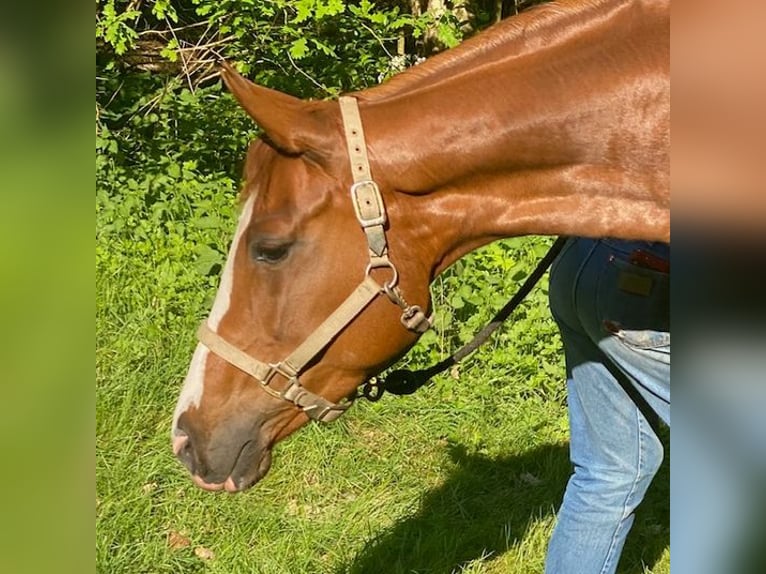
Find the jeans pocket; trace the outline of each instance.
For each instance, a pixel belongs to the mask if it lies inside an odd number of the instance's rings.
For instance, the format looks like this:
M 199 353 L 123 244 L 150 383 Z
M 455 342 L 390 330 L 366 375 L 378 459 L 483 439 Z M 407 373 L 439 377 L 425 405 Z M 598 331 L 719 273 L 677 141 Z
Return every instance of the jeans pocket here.
M 635 265 L 619 256 L 612 254 L 604 268 L 597 285 L 596 294 L 596 302 L 598 318 L 604 324 L 612 324 L 604 330 L 614 333 L 617 328 L 626 332 L 640 333 L 644 331 L 666 333 L 670 331 L 670 312 L 669 305 L 670 299 L 669 274 Z M 632 337 L 639 347 L 648 341 L 646 333 Z

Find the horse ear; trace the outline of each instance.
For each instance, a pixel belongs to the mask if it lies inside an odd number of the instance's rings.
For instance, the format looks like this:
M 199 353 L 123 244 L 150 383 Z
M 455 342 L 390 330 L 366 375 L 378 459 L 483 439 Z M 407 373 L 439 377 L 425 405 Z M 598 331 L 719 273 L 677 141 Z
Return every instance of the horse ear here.
M 244 77 L 223 60 L 221 74 L 222 78 L 228 88 L 251 118 L 261 127 L 269 141 L 280 150 L 289 154 L 300 154 L 313 149 L 321 135 L 321 124 L 315 112 L 317 102 L 307 102 L 284 93 L 255 84 Z

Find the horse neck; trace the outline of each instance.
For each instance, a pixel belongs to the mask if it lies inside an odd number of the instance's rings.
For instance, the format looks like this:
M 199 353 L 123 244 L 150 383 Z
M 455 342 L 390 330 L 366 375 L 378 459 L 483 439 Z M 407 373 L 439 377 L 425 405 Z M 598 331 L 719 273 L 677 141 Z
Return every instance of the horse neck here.
M 597 19 L 584 19 L 581 26 L 569 26 L 557 36 L 544 27 L 526 33 L 523 46 L 536 46 L 531 50 L 518 49 L 512 38 L 483 54 L 479 63 L 469 55 L 455 58 L 452 66 L 437 62 L 437 73 L 426 73 L 399 91 L 361 101 L 374 172 L 399 193 L 392 200 L 405 228 L 436 234 L 432 256 L 437 271 L 472 249 L 497 238 L 526 234 L 601 236 L 663 240 L 670 238 L 667 199 L 667 130 L 662 129 L 667 113 L 664 49 L 668 41 L 661 27 L 631 6 L 619 5 Z

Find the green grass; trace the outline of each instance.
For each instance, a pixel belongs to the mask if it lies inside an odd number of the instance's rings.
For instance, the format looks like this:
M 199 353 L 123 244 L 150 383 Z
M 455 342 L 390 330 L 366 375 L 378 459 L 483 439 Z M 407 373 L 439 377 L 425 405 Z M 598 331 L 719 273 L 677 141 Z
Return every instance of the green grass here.
M 562 356 L 543 292 L 538 292 L 516 316 L 516 321 L 455 373 L 438 378 L 435 384 L 407 398 L 387 397 L 375 404 L 360 401 L 335 424 L 307 426 L 276 448 L 273 468 L 262 482 L 244 494 L 206 493 L 193 486 L 185 469 L 173 458 L 168 440 L 172 411 L 193 347 L 193 330 L 206 308 L 200 304 L 169 310 L 153 291 L 159 283 L 146 274 L 146 261 L 135 262 L 104 240 L 103 252 L 111 255 L 97 264 L 97 571 L 104 573 L 389 573 L 474 573 L 541 572 L 554 517 L 569 471 Z M 669 573 L 669 471 L 666 463 L 642 506 L 622 558 L 621 573 Z M 433 336 L 427 349 L 414 350 L 412 362 L 425 362 L 466 337 L 444 329 Z M 516 258 L 529 268 L 533 263 L 532 240 L 518 240 Z M 450 282 L 465 284 L 449 277 L 435 284 L 437 302 L 448 298 Z M 126 293 L 147 305 L 125 305 L 121 297 Z M 488 314 L 468 306 L 464 312 L 470 319 Z M 188 546 L 169 543 L 171 536 L 188 541 Z M 200 548 L 212 551 L 213 557 L 199 558 Z M 511 291 L 505 283 L 492 288 Z

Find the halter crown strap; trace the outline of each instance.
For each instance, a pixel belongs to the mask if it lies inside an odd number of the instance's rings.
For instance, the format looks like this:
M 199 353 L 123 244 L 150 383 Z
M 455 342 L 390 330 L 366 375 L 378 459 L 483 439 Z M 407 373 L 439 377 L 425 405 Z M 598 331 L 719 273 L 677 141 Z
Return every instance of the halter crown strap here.
M 348 96 L 340 96 L 339 102 L 351 167 L 352 176 L 355 183 L 363 181 L 372 181 L 366 147 L 366 141 L 356 98 Z
M 367 240 L 371 258 L 385 256 L 387 252 L 387 245 L 384 229 L 386 221 L 386 213 L 381 193 L 377 185 L 372 179 L 367 153 L 364 133 L 356 98 L 343 96 L 338 99 L 343 120 L 344 130 L 350 163 L 352 176 L 354 183 L 350 190 L 352 202 L 357 218 L 365 233 Z

